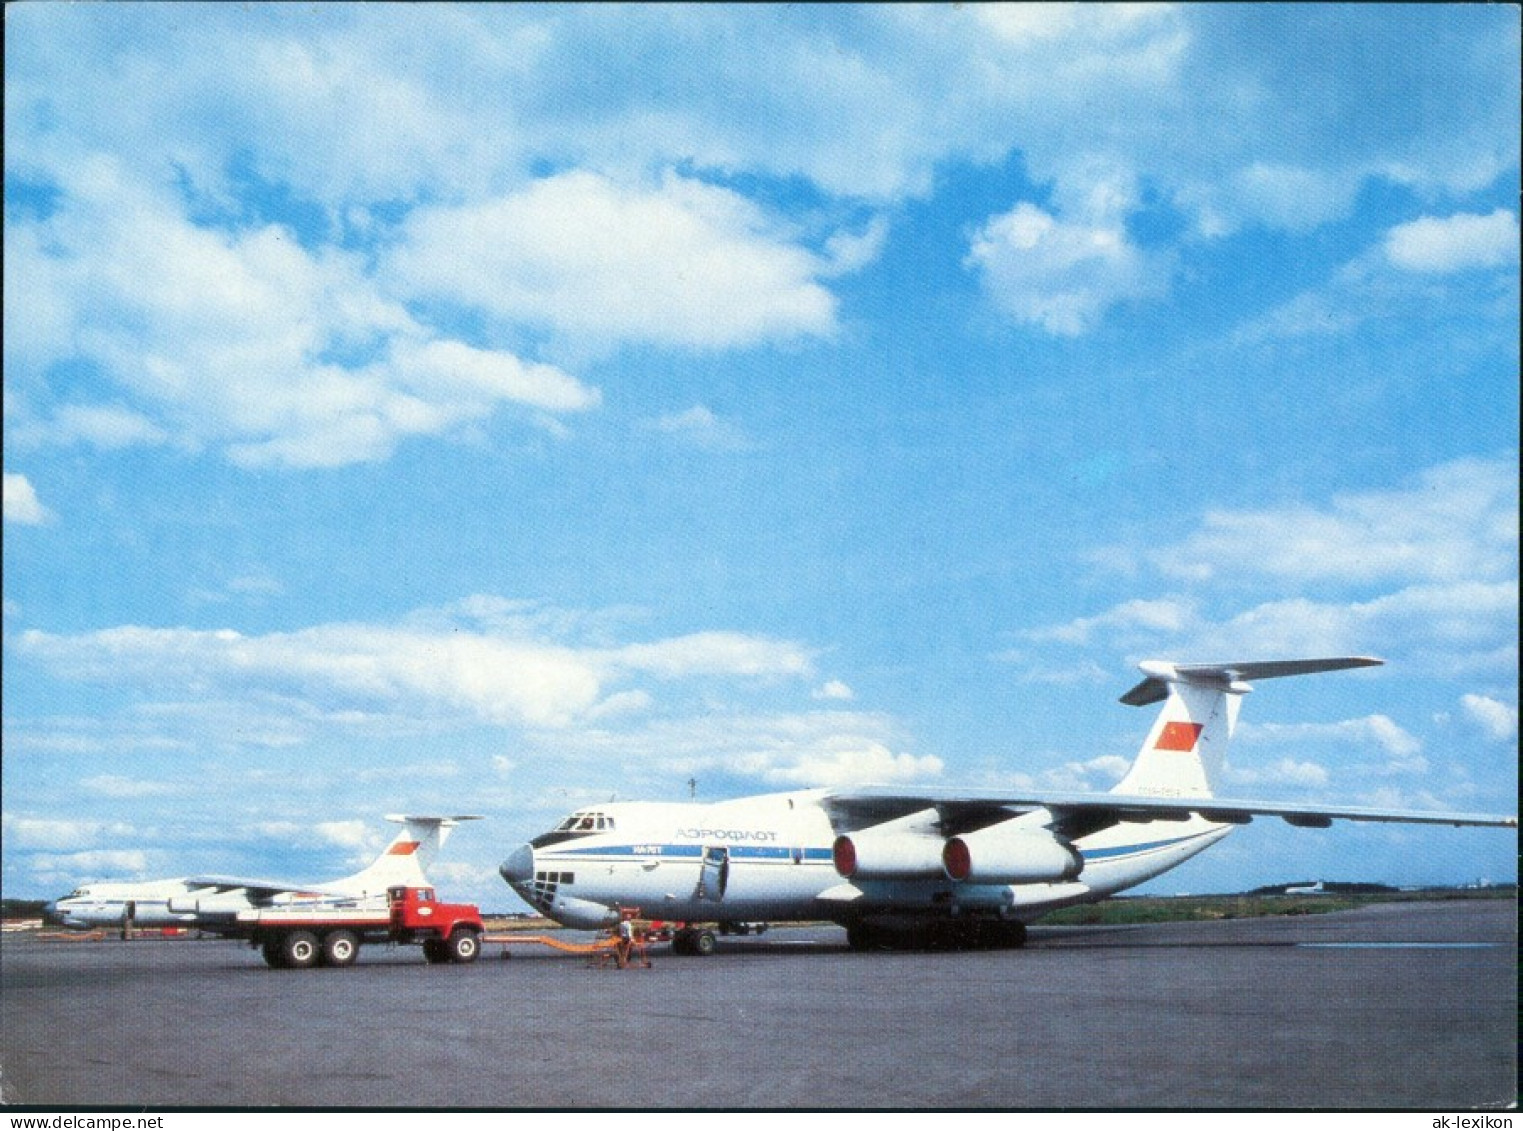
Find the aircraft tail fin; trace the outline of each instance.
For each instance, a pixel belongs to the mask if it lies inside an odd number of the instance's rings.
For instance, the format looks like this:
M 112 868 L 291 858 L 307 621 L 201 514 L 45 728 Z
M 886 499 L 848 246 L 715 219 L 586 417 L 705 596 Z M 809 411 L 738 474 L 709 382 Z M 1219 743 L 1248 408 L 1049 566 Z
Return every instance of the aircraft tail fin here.
M 1142 706 L 1161 701 L 1164 705 L 1128 773 L 1112 792 L 1150 796 L 1213 797 L 1229 740 L 1234 733 L 1243 695 L 1252 690 L 1248 681 L 1380 665 L 1383 661 L 1367 657 L 1340 657 L 1323 659 L 1257 661 L 1220 664 L 1178 664 L 1149 660 L 1138 665 L 1146 678 L 1120 698 L 1124 704 Z
M 386 820 L 402 824 L 402 828 L 371 865 L 361 871 L 327 886 L 350 889 L 360 895 L 376 895 L 395 885 L 415 886 L 428 884 L 427 871 L 453 829 L 461 822 L 481 818 L 472 815 L 442 816 L 388 815 Z

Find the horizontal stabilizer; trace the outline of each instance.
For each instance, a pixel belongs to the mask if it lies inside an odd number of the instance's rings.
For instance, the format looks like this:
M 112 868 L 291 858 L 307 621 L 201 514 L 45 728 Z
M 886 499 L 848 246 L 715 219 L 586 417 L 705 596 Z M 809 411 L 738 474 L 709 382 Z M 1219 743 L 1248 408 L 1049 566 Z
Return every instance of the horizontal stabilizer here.
M 385 820 L 396 823 L 409 823 L 425 825 L 433 825 L 452 826 L 458 822 L 485 819 L 480 815 L 468 815 L 440 816 L 387 814 Z
M 1137 666 L 1147 677 L 1120 698 L 1120 702 L 1134 706 L 1144 706 L 1167 699 L 1169 684 L 1182 683 L 1241 693 L 1248 691 L 1247 681 L 1382 665 L 1384 661 L 1369 657 L 1338 657 L 1336 658 L 1238 662 L 1215 664 L 1177 664 L 1153 660 L 1144 661 Z

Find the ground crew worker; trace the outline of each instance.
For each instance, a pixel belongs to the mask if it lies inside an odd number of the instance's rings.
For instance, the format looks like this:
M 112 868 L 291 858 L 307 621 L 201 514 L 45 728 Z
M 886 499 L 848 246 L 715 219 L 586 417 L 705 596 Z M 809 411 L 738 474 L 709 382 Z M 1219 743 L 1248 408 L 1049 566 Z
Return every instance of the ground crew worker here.
M 622 916 L 617 928 L 616 958 L 618 967 L 622 969 L 627 967 L 634 940 L 634 927 L 631 919 L 627 914 Z

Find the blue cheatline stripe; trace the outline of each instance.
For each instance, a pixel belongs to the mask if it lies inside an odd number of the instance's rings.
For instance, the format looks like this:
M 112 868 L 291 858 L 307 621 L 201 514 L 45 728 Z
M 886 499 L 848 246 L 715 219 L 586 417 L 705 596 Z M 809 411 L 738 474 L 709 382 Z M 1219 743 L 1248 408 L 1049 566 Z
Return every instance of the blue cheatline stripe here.
M 702 846 L 697 844 L 674 845 L 668 844 L 642 844 L 638 853 L 633 845 L 617 845 L 593 846 L 571 849 L 541 850 L 542 854 L 559 858 L 573 857 L 578 858 L 647 856 L 700 858 L 702 854 Z
M 1157 841 L 1138 844 L 1104 848 L 1082 849 L 1081 855 L 1087 862 L 1146 852 L 1182 844 L 1211 834 L 1217 830 Z
M 579 860 L 626 859 L 632 857 L 658 859 L 701 859 L 704 846 L 696 844 L 642 844 L 638 846 L 628 845 L 590 846 L 581 848 L 540 850 L 537 855 L 545 860 Z M 794 859 L 794 846 L 751 846 L 729 845 L 729 860 L 771 860 L 790 862 Z M 805 848 L 800 852 L 804 862 L 831 862 L 833 858 L 830 848 Z
M 705 845 L 695 843 L 667 844 L 650 843 L 638 845 L 612 845 L 540 850 L 543 860 L 592 861 L 636 858 L 645 859 L 701 859 Z M 1081 855 L 1088 862 L 1112 859 L 1170 848 L 1213 834 L 1217 829 L 1206 832 L 1148 842 L 1110 847 L 1081 849 Z M 728 845 L 730 860 L 792 862 L 794 846 L 762 846 Z M 831 863 L 833 859 L 831 848 L 803 848 L 802 861 L 808 863 Z

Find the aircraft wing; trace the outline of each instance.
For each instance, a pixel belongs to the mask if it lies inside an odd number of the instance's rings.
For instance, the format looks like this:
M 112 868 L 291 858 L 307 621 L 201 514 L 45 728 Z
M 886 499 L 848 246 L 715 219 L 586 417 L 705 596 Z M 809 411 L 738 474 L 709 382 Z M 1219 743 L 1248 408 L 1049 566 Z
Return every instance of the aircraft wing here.
M 302 885 L 280 880 L 258 879 L 221 875 L 202 875 L 187 878 L 184 882 L 192 888 L 216 888 L 219 893 L 237 890 L 247 891 L 250 900 L 256 903 L 283 894 L 294 894 L 318 896 L 336 894 L 323 885 Z
M 1278 817 L 1298 827 L 1328 827 L 1333 820 L 1410 823 L 1463 826 L 1517 827 L 1517 817 L 1474 813 L 1310 805 L 1213 797 L 1171 798 L 1105 793 L 1042 791 L 1003 794 L 983 791 L 930 790 L 912 793 L 887 787 L 827 791 L 821 801 L 838 832 L 851 832 L 929 809 L 935 809 L 944 835 L 952 836 L 978 829 L 1026 812 L 1045 808 L 1070 836 L 1084 835 L 1118 823 L 1161 820 L 1189 820 L 1193 815 L 1224 824 L 1248 824 L 1255 816 Z

